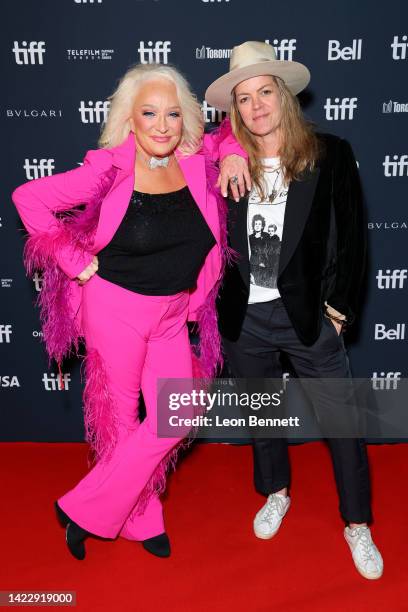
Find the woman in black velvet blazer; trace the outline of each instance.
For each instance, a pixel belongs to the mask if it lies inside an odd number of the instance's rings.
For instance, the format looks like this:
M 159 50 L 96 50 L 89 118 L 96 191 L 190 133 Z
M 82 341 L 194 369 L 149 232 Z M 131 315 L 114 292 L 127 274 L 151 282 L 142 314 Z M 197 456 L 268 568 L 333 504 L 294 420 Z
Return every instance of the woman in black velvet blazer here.
M 348 326 L 355 320 L 365 263 L 366 239 L 363 217 L 361 187 L 353 152 L 348 142 L 331 134 L 318 134 L 319 154 L 314 170 L 306 168 L 298 179 L 291 181 L 288 190 L 277 283 L 281 297 L 293 326 L 300 340 L 306 345 L 312 345 L 319 338 L 326 303 L 345 316 Z M 248 194 L 240 199 L 238 206 L 232 197 L 228 201 L 229 214 L 228 221 L 230 246 L 240 254 L 237 262 L 227 270 L 218 304 L 220 330 L 225 338 L 233 342 L 239 338 L 248 305 L 250 274 L 247 233 Z
M 248 154 L 252 189 L 247 196 L 238 198 L 244 191 L 239 178 L 231 176 L 228 227 L 231 247 L 238 253 L 237 262 L 227 270 L 218 304 L 219 321 L 225 351 L 232 374 L 238 378 L 278 378 L 282 376 L 280 357 L 282 353 L 288 357 L 297 377 L 316 380 L 316 389 L 323 383 L 322 379 L 340 379 L 346 389 L 352 389 L 351 373 L 342 331 L 356 319 L 358 297 L 364 269 L 366 244 L 360 183 L 352 150 L 347 141 L 332 135 L 316 134 L 303 117 L 296 96 L 309 82 L 310 74 L 306 67 L 296 62 L 276 60 L 274 48 L 262 42 L 248 42 L 233 48 L 229 72 L 215 81 L 206 91 L 206 100 L 213 106 L 229 112 L 235 137 Z M 338 387 L 326 382 L 324 394 L 315 391 L 311 397 L 314 410 L 330 449 L 339 499 L 340 514 L 345 523 L 344 536 L 349 545 L 356 568 L 363 577 L 371 579 L 380 578 L 383 570 L 382 557 L 372 539 L 369 524 L 371 520 L 370 482 L 366 449 L 363 439 L 345 434 L 337 425 L 354 414 Z M 253 439 L 255 488 L 268 498 L 254 518 L 253 526 L 256 537 L 268 539 L 276 534 L 289 507 L 290 470 L 286 438 Z M 260 215 L 266 225 L 274 225 L 281 240 L 280 249 L 273 248 L 255 270 L 250 255 L 254 232 L 252 220 Z M 262 237 L 268 254 L 268 237 Z M 316 499 L 317 512 L 321 500 Z

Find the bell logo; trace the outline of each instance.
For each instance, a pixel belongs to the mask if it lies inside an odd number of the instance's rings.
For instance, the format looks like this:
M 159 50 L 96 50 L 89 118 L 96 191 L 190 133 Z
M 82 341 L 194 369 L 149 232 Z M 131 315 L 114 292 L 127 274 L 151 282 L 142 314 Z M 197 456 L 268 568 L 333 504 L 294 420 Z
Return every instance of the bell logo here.
M 354 116 L 354 110 L 357 109 L 357 97 L 349 98 L 342 98 L 342 99 L 335 97 L 333 103 L 331 98 L 327 98 L 324 107 L 326 111 L 326 119 L 330 121 L 333 120 L 352 120 Z
M 138 50 L 140 58 L 140 63 L 143 64 L 161 63 L 166 64 L 168 63 L 168 55 L 171 51 L 171 41 L 158 41 L 153 44 L 153 41 L 148 41 L 146 48 L 144 41 L 140 41 L 140 44 Z
M 391 328 L 387 331 L 385 324 L 379 323 L 375 325 L 375 337 L 374 335 L 375 340 L 405 340 L 405 323 L 398 323 L 395 329 Z
M 385 156 L 385 161 L 383 162 L 384 170 L 384 175 L 387 177 L 397 177 L 408 176 L 408 155 L 404 155 L 406 154 L 400 156 L 396 155 L 393 156 L 393 161 L 390 161 L 390 156 L 388 155 Z
M 394 36 L 393 42 L 391 44 L 392 52 L 392 56 L 393 60 L 405 60 L 407 57 L 407 52 L 408 44 L 407 39 L 408 39 L 407 35 L 403 35 L 400 42 L 398 36 Z
M 63 384 L 61 385 L 59 374 L 55 374 L 51 373 L 51 374 L 44 373 L 42 379 L 46 391 L 60 391 L 69 389 L 69 383 L 71 380 L 69 373 L 63 373 L 62 378 Z
M 396 269 L 391 271 L 390 269 L 386 269 L 384 273 L 382 269 L 379 269 L 376 277 L 378 284 L 378 289 L 401 289 L 404 287 L 404 283 L 407 278 L 408 269 Z
M 356 60 L 360 60 L 362 56 L 362 39 L 353 39 L 352 46 L 348 47 L 346 46 L 342 48 L 340 46 L 340 41 L 336 40 L 329 40 L 328 47 L 328 61 L 335 61 L 340 59 L 345 61 Z
M 10 338 L 11 338 L 12 331 L 12 327 L 10 324 L 4 325 L 5 324 L 0 324 L 0 343 L 9 343 L 11 342 Z
M 86 106 L 84 101 L 81 100 L 79 110 L 81 118 L 82 123 L 100 123 L 106 121 L 110 106 L 110 101 L 88 101 L 88 106 Z
M 55 169 L 54 159 L 41 159 L 38 161 L 35 157 L 30 163 L 30 160 L 26 158 L 23 167 L 24 168 L 27 180 L 32 180 L 52 175 L 52 170 Z
M 14 54 L 16 63 L 19 65 L 26 65 L 43 64 L 43 57 L 45 53 L 45 41 L 32 41 L 29 43 L 23 40 L 20 47 L 18 41 L 14 41 L 14 46 L 12 50 Z

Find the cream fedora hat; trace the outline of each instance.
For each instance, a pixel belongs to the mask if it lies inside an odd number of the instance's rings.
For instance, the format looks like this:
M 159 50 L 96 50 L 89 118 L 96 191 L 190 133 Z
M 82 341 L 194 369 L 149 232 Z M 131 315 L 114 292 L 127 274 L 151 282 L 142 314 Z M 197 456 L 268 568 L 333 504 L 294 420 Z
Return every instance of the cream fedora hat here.
M 209 86 L 205 94 L 205 99 L 212 107 L 229 112 L 230 108 L 232 91 L 237 84 L 245 80 L 256 76 L 269 75 L 280 77 L 285 83 L 291 92 L 296 95 L 306 87 L 310 80 L 310 71 L 302 64 L 294 61 L 282 60 L 277 60 L 274 47 L 264 42 L 254 41 L 249 41 L 232 48 L 229 72 L 220 77 Z

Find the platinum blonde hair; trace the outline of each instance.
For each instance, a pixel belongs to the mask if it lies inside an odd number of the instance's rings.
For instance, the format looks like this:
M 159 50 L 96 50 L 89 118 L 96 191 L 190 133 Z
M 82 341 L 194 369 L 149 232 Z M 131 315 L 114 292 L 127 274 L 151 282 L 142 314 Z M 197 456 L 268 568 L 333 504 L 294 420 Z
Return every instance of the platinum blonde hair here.
M 107 119 L 103 125 L 98 143 L 101 148 L 106 148 L 120 145 L 128 136 L 131 130 L 129 121 L 136 96 L 141 86 L 148 81 L 153 80 L 166 79 L 174 83 L 182 113 L 183 125 L 181 141 L 179 147 L 183 154 L 188 155 L 195 153 L 201 146 L 204 124 L 201 108 L 186 79 L 173 66 L 157 64 L 137 64 L 129 69 L 120 80 L 117 88 L 109 98 L 111 104 Z

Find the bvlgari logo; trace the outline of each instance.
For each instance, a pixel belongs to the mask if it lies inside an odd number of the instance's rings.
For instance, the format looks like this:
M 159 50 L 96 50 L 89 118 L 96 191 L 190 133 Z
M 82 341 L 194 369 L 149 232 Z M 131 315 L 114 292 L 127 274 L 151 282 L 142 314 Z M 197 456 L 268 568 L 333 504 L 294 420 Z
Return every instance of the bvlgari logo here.
M 368 230 L 406 230 L 408 227 L 408 222 L 404 221 L 399 221 L 396 220 L 392 221 L 376 221 L 368 222 Z
M 48 118 L 53 119 L 62 117 L 62 109 L 54 109 L 34 108 L 29 109 L 6 109 L 6 116 L 9 118 L 25 119 Z

